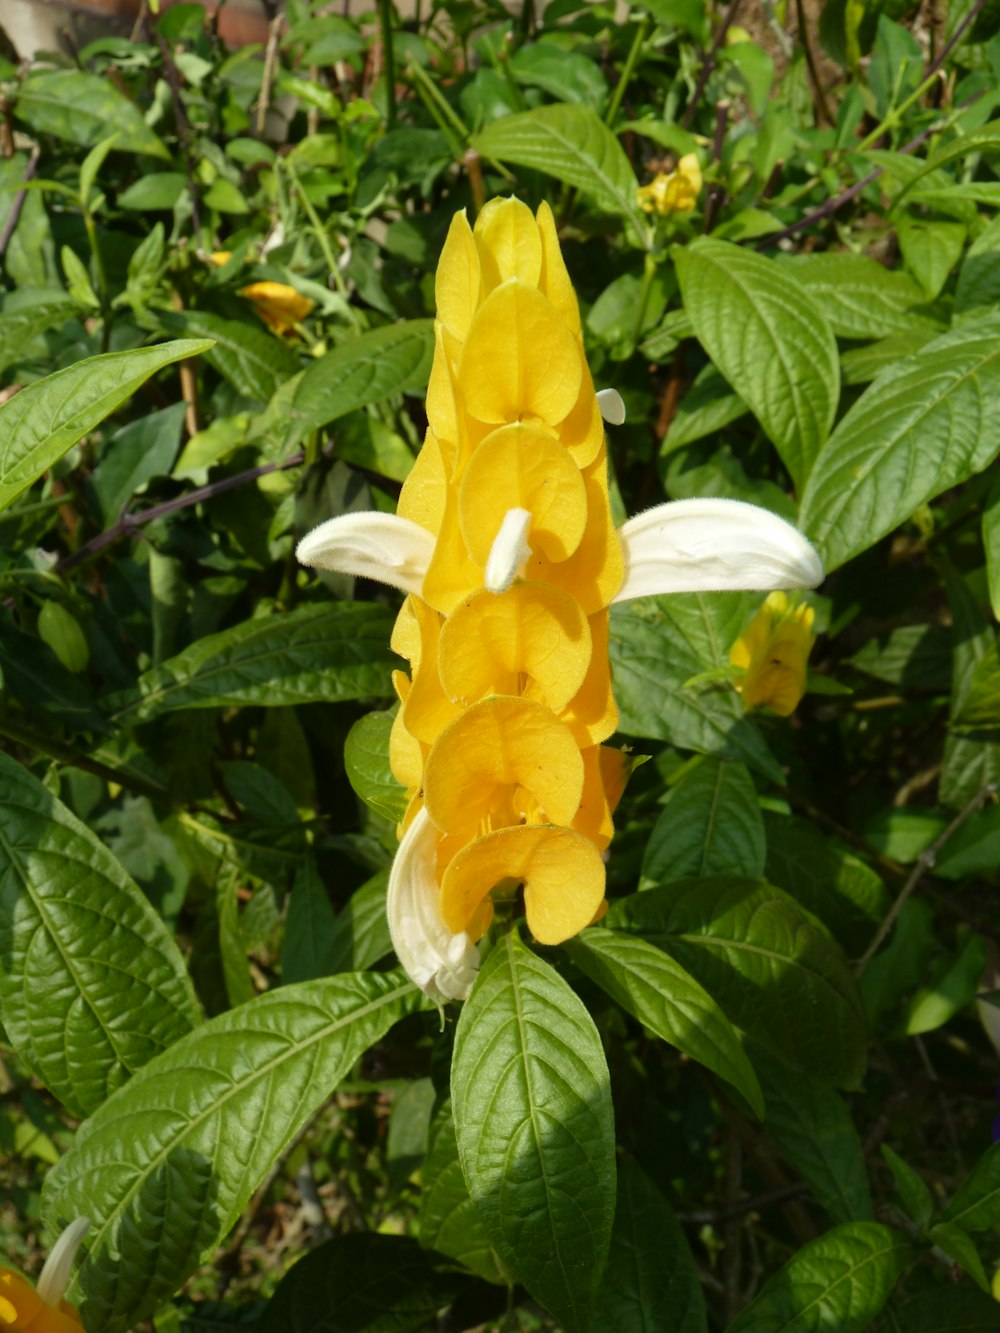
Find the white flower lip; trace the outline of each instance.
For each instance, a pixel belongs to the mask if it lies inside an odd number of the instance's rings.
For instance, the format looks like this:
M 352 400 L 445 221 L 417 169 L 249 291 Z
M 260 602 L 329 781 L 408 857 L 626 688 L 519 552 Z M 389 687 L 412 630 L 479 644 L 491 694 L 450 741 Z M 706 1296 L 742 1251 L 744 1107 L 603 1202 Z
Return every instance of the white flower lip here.
M 822 563 L 815 549 L 794 526 L 763 508 L 741 501 L 718 499 L 691 499 L 664 503 L 627 521 L 619 531 L 626 567 L 623 585 L 613 600 L 620 602 L 643 596 L 667 593 L 738 590 L 764 591 L 816 587 L 825 578 Z
M 74 1261 L 81 1242 L 90 1225 L 90 1218 L 80 1216 L 70 1223 L 58 1237 L 43 1267 L 37 1286 L 37 1294 L 45 1303 L 54 1308 L 58 1307 L 68 1286 Z
M 467 998 L 480 963 L 478 950 L 465 931 L 454 935 L 445 924 L 439 909 L 439 890 L 436 877 L 436 845 L 438 832 L 426 811 L 420 809 L 400 843 L 392 864 L 387 893 L 387 917 L 394 949 L 404 969 L 413 982 L 436 1003 Z
M 485 588 L 496 594 L 508 591 L 520 569 L 532 554 L 526 536 L 531 529 L 532 513 L 524 508 L 513 508 L 507 511 L 491 548 L 485 569 L 484 578 Z
M 390 585 L 405 593 L 420 595 L 425 575 L 433 555 L 435 542 L 433 535 L 412 521 L 399 516 L 372 511 L 345 514 L 325 521 L 308 533 L 298 544 L 295 557 L 303 564 L 362 577 Z
M 626 411 L 624 402 L 619 392 L 613 388 L 608 388 L 597 391 L 596 396 L 600 412 L 604 420 L 610 425 L 619 426 L 625 423 L 626 417 Z

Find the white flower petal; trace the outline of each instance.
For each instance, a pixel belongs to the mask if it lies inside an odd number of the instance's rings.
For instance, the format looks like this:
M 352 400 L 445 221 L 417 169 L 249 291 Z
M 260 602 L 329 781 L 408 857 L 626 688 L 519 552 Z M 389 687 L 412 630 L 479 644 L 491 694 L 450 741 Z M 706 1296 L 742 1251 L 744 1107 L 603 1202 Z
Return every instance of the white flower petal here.
M 44 1302 L 53 1308 L 58 1307 L 68 1286 L 74 1261 L 82 1239 L 90 1225 L 90 1218 L 80 1217 L 69 1224 L 58 1237 L 44 1265 L 37 1284 L 37 1293 Z
M 522 508 L 511 508 L 505 515 L 500 528 L 492 545 L 485 569 L 484 580 L 487 589 L 496 594 L 504 592 L 511 586 L 521 567 L 531 555 L 531 549 L 527 541 L 527 535 L 531 528 L 532 516 L 530 511 Z
M 363 577 L 387 584 L 407 593 L 420 595 L 425 575 L 434 551 L 435 540 L 431 533 L 410 520 L 395 515 L 378 512 L 348 513 L 331 519 L 316 527 L 303 538 L 296 550 L 296 557 L 302 564 Z
M 387 896 L 387 916 L 394 949 L 404 969 L 417 986 L 436 1002 L 467 997 L 480 963 L 478 950 L 465 932 L 453 933 L 446 926 L 440 912 L 439 889 L 436 878 L 436 850 L 437 830 L 423 808 L 417 814 L 400 843 L 390 873 Z
M 601 414 L 605 422 L 611 425 L 618 426 L 624 424 L 626 417 L 626 411 L 624 402 L 618 391 L 612 388 L 598 390 L 596 396 Z
M 764 591 L 816 587 L 825 575 L 817 551 L 795 527 L 765 509 L 740 501 L 720 499 L 693 499 L 665 503 L 630 519 L 619 531 L 625 558 L 625 578 L 615 603 L 650 594 L 703 591 L 744 590 Z

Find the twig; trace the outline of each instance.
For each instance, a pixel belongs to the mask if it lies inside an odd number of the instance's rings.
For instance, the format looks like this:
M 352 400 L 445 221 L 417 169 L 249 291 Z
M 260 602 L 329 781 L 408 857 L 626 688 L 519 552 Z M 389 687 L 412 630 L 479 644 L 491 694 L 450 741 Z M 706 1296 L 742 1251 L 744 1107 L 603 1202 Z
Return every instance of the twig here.
M 961 40 L 965 32 L 976 19 L 986 4 L 986 0 L 977 0 L 957 25 L 950 39 L 931 62 L 926 71 L 925 78 L 929 77 L 934 74 L 940 69 L 951 52 Z
M 712 163 L 719 163 L 721 159 L 731 103 L 724 98 L 716 105 L 716 122 L 712 148 Z M 725 196 L 725 187 L 717 182 L 709 190 L 705 211 L 705 234 L 709 233 L 713 230 L 716 218 Z
M 686 1212 L 678 1211 L 677 1216 L 681 1222 L 691 1225 L 710 1225 L 717 1226 L 751 1213 L 757 1212 L 770 1205 L 801 1197 L 808 1193 L 808 1187 L 804 1182 L 796 1181 L 773 1188 L 753 1197 L 741 1200 L 733 1205 L 725 1208 Z
M 934 867 L 938 854 L 959 828 L 983 805 L 997 793 L 997 784 L 989 783 L 984 785 L 927 849 L 918 856 L 913 869 L 879 927 L 869 946 L 855 965 L 856 975 L 861 976 L 888 935 L 904 906 L 926 873 Z
M 26 188 L 20 188 L 15 196 L 6 222 L 0 235 L 0 258 L 4 255 L 13 233 L 16 227 L 27 196 Z M 34 175 L 41 151 L 37 145 L 33 147 L 24 172 L 23 181 L 28 182 Z
M 283 13 L 279 13 L 270 22 L 268 39 L 266 49 L 260 96 L 257 104 L 255 129 L 258 137 L 263 137 L 266 125 L 266 119 L 270 103 L 270 95 L 276 61 L 279 36 L 284 17 Z
M 834 122 L 822 85 L 804 7 L 803 0 L 796 0 L 796 7 L 799 35 L 804 51 L 808 70 L 814 88 L 816 109 L 820 122 L 831 126 Z
M 188 189 L 191 200 L 191 220 L 194 231 L 197 236 L 201 229 L 200 207 L 197 184 L 191 162 L 190 143 L 190 128 L 183 102 L 180 76 L 168 44 L 161 34 L 157 33 L 157 43 L 160 49 L 163 62 L 165 78 L 170 91 L 174 112 L 176 129 L 182 152 Z
M 716 66 L 716 56 L 737 13 L 741 0 L 731 0 L 720 25 L 707 52 L 693 92 L 682 119 L 682 128 L 689 129 L 699 102 L 709 79 Z

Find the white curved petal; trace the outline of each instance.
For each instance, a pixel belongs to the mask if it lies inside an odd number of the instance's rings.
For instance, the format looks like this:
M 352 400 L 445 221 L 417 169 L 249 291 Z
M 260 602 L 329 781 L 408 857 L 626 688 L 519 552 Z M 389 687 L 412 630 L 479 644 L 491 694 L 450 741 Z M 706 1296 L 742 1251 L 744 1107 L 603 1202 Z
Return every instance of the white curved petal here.
M 625 558 L 625 578 L 615 603 L 650 594 L 704 591 L 739 590 L 763 591 L 816 587 L 825 575 L 817 551 L 795 527 L 765 509 L 740 501 L 720 499 L 693 499 L 665 503 L 632 518 L 619 531 Z
M 37 1294 L 49 1306 L 58 1307 L 68 1286 L 74 1261 L 82 1239 L 90 1225 L 90 1218 L 80 1217 L 69 1224 L 58 1237 L 44 1265 L 37 1284 Z
M 531 512 L 522 508 L 513 508 L 507 511 L 490 551 L 484 573 L 484 582 L 487 589 L 496 594 L 504 592 L 511 586 L 521 567 L 532 553 L 527 538 L 532 520 Z
M 453 933 L 445 925 L 439 906 L 439 889 L 436 878 L 436 849 L 437 831 L 425 810 L 420 810 L 401 841 L 390 872 L 387 896 L 387 917 L 394 949 L 404 969 L 417 986 L 435 1002 L 467 997 L 480 963 L 478 950 L 465 932 Z
M 371 511 L 346 514 L 330 519 L 316 527 L 301 540 L 296 551 L 296 558 L 303 564 L 371 579 L 397 588 L 404 592 L 420 595 L 425 575 L 434 551 L 435 540 L 432 534 L 412 521 L 395 515 Z
M 618 426 L 624 424 L 626 417 L 626 411 L 624 402 L 618 391 L 612 388 L 598 390 L 596 396 L 602 417 L 608 424 Z

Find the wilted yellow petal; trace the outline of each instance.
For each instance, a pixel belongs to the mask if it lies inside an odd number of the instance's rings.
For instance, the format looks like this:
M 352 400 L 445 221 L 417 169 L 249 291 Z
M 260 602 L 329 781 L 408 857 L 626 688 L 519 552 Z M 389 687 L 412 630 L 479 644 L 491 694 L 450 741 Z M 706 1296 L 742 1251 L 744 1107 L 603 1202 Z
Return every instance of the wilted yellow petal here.
M 493 887 L 505 880 L 523 881 L 528 926 L 535 939 L 546 945 L 559 944 L 590 924 L 604 896 L 605 870 L 601 856 L 591 841 L 567 828 L 538 825 L 500 830 L 473 841 L 453 858 L 445 871 L 441 888 L 441 913 L 448 928 L 455 931 L 465 930 L 476 909 Z
M 563 317 L 570 328 L 578 337 L 581 333 L 578 302 L 562 256 L 552 212 L 547 202 L 543 202 L 538 208 L 536 219 L 543 255 L 539 287 Z
M 523 788 L 547 821 L 569 825 L 578 808 L 583 788 L 583 762 L 571 732 L 544 705 L 525 699 L 499 696 L 480 701 L 464 711 L 438 738 L 427 759 L 424 776 L 425 807 L 438 828 L 445 832 L 473 834 L 487 819 L 497 826 L 519 823 L 528 812 L 520 804 L 519 788 Z
M 512 197 L 507 199 L 495 198 L 486 204 L 477 218 L 474 233 L 480 259 L 484 296 L 509 278 L 516 278 L 533 287 L 538 287 L 542 266 L 542 244 L 535 220 L 529 208 L 518 199 Z
M 577 695 L 586 677 L 591 656 L 591 636 L 587 620 L 577 603 L 567 593 L 543 584 L 519 583 L 498 595 L 485 590 L 472 595 L 455 609 L 445 623 L 439 641 L 439 673 L 444 691 L 456 702 L 466 704 L 490 694 L 517 694 L 543 702 L 556 713 Z
M 435 294 L 437 318 L 455 338 L 461 341 L 465 339 L 480 297 L 480 266 L 477 248 L 464 209 L 454 215 L 439 261 L 435 281 Z
M 564 588 L 578 601 L 586 614 L 591 615 L 608 606 L 621 584 L 624 576 L 624 566 L 621 548 L 611 517 L 607 477 L 607 465 L 603 451 L 593 463 L 582 471 L 587 498 L 587 521 L 583 538 L 572 559 L 558 563 L 547 560 L 540 551 L 534 551 L 524 576 L 532 580 L 551 583 Z
M 553 305 L 536 289 L 514 278 L 494 290 L 481 304 L 465 340 L 458 369 L 459 384 L 469 413 L 483 423 L 505 424 L 532 416 L 551 426 L 563 421 L 577 402 L 583 371 L 583 358 L 579 343 Z
M 606 739 L 618 728 L 619 713 L 613 697 L 609 651 L 609 612 L 602 610 L 589 617 L 589 625 L 592 650 L 586 674 L 578 691 L 560 712 L 560 717 L 571 729 L 579 744 L 586 746 L 594 746 Z
M 314 308 L 314 302 L 288 285 L 272 281 L 262 281 L 249 285 L 241 290 L 240 294 L 250 300 L 263 319 L 279 333 L 287 332 L 304 319 Z
M 507 511 L 517 508 L 528 510 L 532 516 L 529 544 L 550 561 L 563 561 L 576 550 L 584 534 L 587 518 L 587 497 L 583 475 L 554 435 L 537 426 L 514 424 L 493 431 L 476 448 L 466 466 L 459 493 L 459 518 L 468 553 L 484 568 L 494 540 Z

